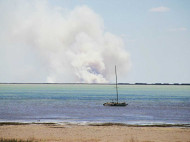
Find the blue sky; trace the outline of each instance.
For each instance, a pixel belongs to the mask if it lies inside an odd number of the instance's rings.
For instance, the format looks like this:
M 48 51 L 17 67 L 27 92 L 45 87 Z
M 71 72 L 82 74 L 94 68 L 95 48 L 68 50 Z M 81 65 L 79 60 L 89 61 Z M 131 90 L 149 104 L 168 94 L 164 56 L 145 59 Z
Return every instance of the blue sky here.
M 98 14 L 101 16 L 104 21 L 105 30 L 109 31 L 120 36 L 122 36 L 125 42 L 125 48 L 130 54 L 132 65 L 132 67 L 127 76 L 128 77 L 120 79 L 124 82 L 167 82 L 171 83 L 178 82 L 190 82 L 190 66 L 189 64 L 190 58 L 190 1 L 188 0 L 119 0 L 93 0 L 89 1 L 85 0 L 73 1 L 50 1 L 54 4 L 69 8 L 73 8 L 79 5 L 86 5 L 94 10 Z M 151 11 L 152 8 L 158 8 L 160 7 L 164 7 L 168 8 L 168 11 Z
M 75 82 L 77 76 L 79 81 L 86 82 L 114 82 L 114 78 L 104 74 L 109 72 L 104 70 L 106 63 L 112 64 L 107 62 L 102 65 L 102 59 L 105 56 L 100 56 L 98 52 L 89 56 L 91 57 L 97 55 L 100 57 L 87 64 L 93 65 L 85 68 L 88 73 L 96 72 L 96 74 L 89 74 L 89 78 L 84 78 L 84 70 L 80 70 L 76 62 L 82 56 L 78 54 L 76 60 L 72 60 L 71 64 L 75 66 L 65 70 L 66 73 L 59 73 L 63 69 L 65 65 L 64 61 L 60 61 L 63 55 L 59 55 L 60 51 L 63 52 L 68 50 L 57 49 L 56 55 L 52 54 L 53 49 L 45 51 L 43 46 L 48 38 L 40 38 L 50 32 L 57 38 L 64 35 L 55 34 L 52 30 L 47 32 L 38 27 L 41 23 L 45 27 L 50 27 L 53 25 L 59 26 L 64 20 L 64 11 L 74 11 L 75 15 L 78 11 L 80 14 L 80 8 L 75 7 L 82 7 L 83 15 L 85 15 L 85 10 L 92 15 L 91 24 L 95 23 L 95 27 L 103 33 L 107 32 L 115 35 L 114 37 L 106 36 L 115 40 L 114 45 L 121 45 L 120 41 L 117 37 L 121 38 L 124 43 L 124 48 L 130 57 L 131 66 L 128 71 L 128 57 L 123 57 L 123 61 L 118 66 L 118 70 L 126 71 L 125 75 L 118 74 L 118 78 L 119 82 L 127 82 L 131 83 L 140 82 L 154 83 L 158 82 L 165 83 L 190 83 L 190 67 L 189 63 L 190 59 L 190 0 L 59 0 L 35 1 L 25 1 L 19 0 L 14 2 L 10 1 L 0 0 L 1 12 L 0 16 L 1 20 L 0 37 L 1 44 L 0 51 L 0 64 L 2 69 L 0 72 L 0 82 L 46 82 L 48 79 L 53 82 Z M 47 21 L 56 20 L 55 24 L 53 22 L 48 25 L 43 21 L 37 25 L 39 19 L 48 19 Z M 49 7 L 54 7 L 45 9 L 43 3 L 48 3 Z M 53 12 L 56 8 L 61 9 L 62 13 Z M 73 68 L 80 71 L 74 73 L 70 73 Z M 12 41 L 10 34 L 15 38 L 15 34 L 17 41 Z M 119 47 L 118 56 L 123 55 Z M 36 3 L 33 5 L 38 5 L 38 1 L 40 6 L 33 7 L 31 3 Z M 116 52 L 109 55 L 117 56 L 117 50 Z M 84 29 L 84 33 L 89 32 L 89 29 Z M 76 76 L 69 78 L 59 76 Z M 103 30 L 100 28 L 103 20 Z M 6 35 L 9 39 L 6 43 Z M 55 41 L 49 43 L 49 45 L 55 43 Z M 79 18 L 78 24 L 82 23 Z M 99 42 L 95 45 L 102 45 Z M 13 26 L 13 22 L 18 24 Z M 44 55 L 39 55 L 41 51 Z M 52 70 L 53 66 L 57 69 Z M 89 38 L 83 35 L 83 38 Z M 80 50 L 85 49 L 82 46 Z M 30 27 L 34 28 L 33 32 Z M 63 43 L 59 45 L 65 46 Z M 67 32 L 64 28 L 62 30 Z M 38 21 L 32 22 L 37 19 Z M 44 41 L 44 43 L 38 41 Z M 91 53 L 89 49 L 88 53 Z M 47 18 L 49 13 L 49 18 Z M 117 47 L 112 48 L 116 49 Z

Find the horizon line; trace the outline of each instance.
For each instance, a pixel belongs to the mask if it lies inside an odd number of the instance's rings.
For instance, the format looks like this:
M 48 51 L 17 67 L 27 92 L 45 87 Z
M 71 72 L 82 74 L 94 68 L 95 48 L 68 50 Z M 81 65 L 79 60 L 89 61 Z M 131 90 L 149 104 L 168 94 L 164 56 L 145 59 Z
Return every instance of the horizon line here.
M 190 85 L 190 83 L 142 83 L 139 82 L 135 83 L 116 83 L 119 85 Z M 30 83 L 24 82 L 26 83 L 0 83 L 1 84 L 80 84 L 95 85 L 115 85 L 115 83 Z

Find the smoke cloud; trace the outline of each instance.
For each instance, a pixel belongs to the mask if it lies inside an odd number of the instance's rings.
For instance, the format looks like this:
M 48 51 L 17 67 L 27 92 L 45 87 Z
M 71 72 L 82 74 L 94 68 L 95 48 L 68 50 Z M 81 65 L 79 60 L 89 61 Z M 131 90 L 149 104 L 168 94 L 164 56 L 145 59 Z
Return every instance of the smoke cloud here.
M 78 6 L 71 10 L 61 8 L 56 6 L 52 7 L 47 1 L 0 1 L 0 64 L 1 68 L 0 73 L 0 82 L 60 82 L 95 83 L 104 83 L 112 81 L 114 78 L 114 66 L 117 65 L 119 74 L 120 77 L 124 77 L 127 73 L 130 67 L 129 54 L 125 51 L 123 39 L 111 33 L 105 31 L 103 21 L 100 16 L 87 6 Z

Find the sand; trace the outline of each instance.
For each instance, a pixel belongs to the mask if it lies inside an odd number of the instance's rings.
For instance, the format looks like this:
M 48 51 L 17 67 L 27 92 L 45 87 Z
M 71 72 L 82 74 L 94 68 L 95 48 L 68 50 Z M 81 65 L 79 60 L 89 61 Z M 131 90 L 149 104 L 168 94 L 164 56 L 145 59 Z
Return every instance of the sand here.
M 49 142 L 190 142 L 190 128 L 168 127 L 139 127 L 119 126 L 115 125 L 111 126 L 89 126 L 67 125 L 57 125 L 51 124 L 47 125 L 43 124 L 28 124 L 26 125 L 4 125 L 0 126 L 0 138 L 13 138 L 25 140 L 31 140 Z

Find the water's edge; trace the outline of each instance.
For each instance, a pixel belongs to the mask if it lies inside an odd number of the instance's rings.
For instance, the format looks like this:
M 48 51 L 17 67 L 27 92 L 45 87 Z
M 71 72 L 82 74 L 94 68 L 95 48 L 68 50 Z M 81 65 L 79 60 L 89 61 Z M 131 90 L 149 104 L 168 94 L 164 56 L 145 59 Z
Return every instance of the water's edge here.
M 117 123 L 71 123 L 67 122 L 59 123 L 61 122 L 57 123 L 49 122 L 42 123 L 38 123 L 34 122 L 36 123 L 20 122 L 0 122 L 0 126 L 11 125 L 46 125 L 50 126 L 61 125 L 66 125 L 83 126 L 118 126 L 135 127 L 175 127 L 190 128 L 190 124 L 133 124 Z

